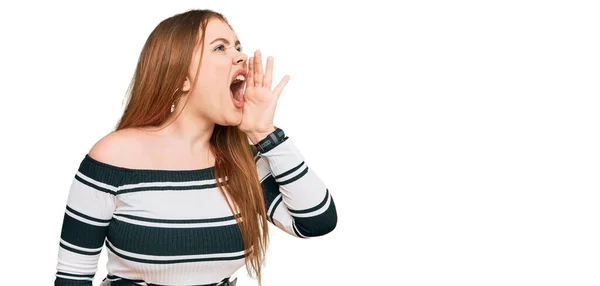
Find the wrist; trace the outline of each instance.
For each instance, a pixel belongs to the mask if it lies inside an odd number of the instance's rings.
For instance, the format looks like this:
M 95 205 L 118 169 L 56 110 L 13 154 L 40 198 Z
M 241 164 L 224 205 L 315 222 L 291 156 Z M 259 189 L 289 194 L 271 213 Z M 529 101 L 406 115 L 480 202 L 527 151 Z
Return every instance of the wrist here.
M 267 129 L 259 132 L 251 132 L 247 134 L 251 142 L 255 145 L 266 138 L 270 134 L 276 130 L 276 127 L 273 126 L 273 127 Z
M 275 127 L 274 131 L 266 135 L 265 138 L 259 141 L 255 144 L 254 145 L 258 151 L 264 154 L 279 145 L 285 141 L 286 141 L 287 137 L 282 129 Z

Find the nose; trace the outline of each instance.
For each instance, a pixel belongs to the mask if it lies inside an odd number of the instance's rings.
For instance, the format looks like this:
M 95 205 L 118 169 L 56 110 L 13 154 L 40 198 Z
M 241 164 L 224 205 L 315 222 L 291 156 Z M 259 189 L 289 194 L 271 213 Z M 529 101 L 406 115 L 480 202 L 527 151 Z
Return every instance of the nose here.
M 245 54 L 241 52 L 239 52 L 234 56 L 233 60 L 233 64 L 236 65 L 243 64 L 247 62 L 248 56 Z

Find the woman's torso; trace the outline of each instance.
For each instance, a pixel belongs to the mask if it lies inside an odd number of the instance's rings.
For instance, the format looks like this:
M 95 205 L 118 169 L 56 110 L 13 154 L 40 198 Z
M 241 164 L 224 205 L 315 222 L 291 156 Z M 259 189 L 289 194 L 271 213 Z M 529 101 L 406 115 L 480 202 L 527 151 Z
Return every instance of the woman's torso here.
M 232 212 L 217 187 L 213 176 L 214 156 L 199 149 L 193 154 L 163 140 L 144 135 L 134 130 L 129 130 L 122 135 L 130 137 L 124 139 L 124 151 L 128 154 L 106 165 L 121 171 L 123 183 L 115 194 L 116 206 L 108 231 L 106 242 L 108 253 L 107 269 L 111 279 L 126 278 L 132 280 L 140 280 L 156 284 L 183 285 L 211 284 L 231 275 L 244 264 L 244 250 L 240 231 Z

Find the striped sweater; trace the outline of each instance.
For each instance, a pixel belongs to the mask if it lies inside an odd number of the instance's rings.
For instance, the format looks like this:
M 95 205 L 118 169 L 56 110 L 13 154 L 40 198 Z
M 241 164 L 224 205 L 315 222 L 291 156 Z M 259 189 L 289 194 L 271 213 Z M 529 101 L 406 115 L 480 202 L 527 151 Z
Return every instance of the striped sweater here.
M 108 258 L 106 278 L 114 285 L 214 285 L 228 278 L 244 265 L 244 251 L 241 234 L 232 212 L 217 188 L 213 167 L 194 170 L 150 170 L 125 168 L 98 161 L 86 154 L 79 166 L 70 188 L 60 238 L 55 285 L 92 285 L 102 247 L 106 245 Z M 255 152 L 255 162 L 262 188 L 269 222 L 290 235 L 301 238 L 320 236 L 333 230 L 337 223 L 337 214 L 333 200 L 323 181 L 306 164 L 303 157 L 289 137 L 267 153 Z

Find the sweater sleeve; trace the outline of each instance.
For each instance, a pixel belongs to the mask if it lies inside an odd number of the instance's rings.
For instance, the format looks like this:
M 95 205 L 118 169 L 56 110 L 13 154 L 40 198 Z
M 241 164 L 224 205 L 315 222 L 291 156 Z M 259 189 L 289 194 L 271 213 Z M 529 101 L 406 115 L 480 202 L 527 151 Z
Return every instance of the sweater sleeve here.
M 71 184 L 62 225 L 54 285 L 67 286 L 91 286 L 97 267 L 98 262 L 113 212 L 115 208 L 115 198 L 118 182 L 118 175 L 116 171 L 92 159 L 86 155 L 79 167 Z
M 268 219 L 272 223 L 279 228 L 296 237 L 305 238 L 325 235 L 333 230 L 337 223 L 337 214 L 334 202 L 329 191 L 324 183 L 306 163 L 303 156 L 289 137 L 278 145 L 265 153 L 257 153 L 255 158 L 259 177 L 262 185 Z

